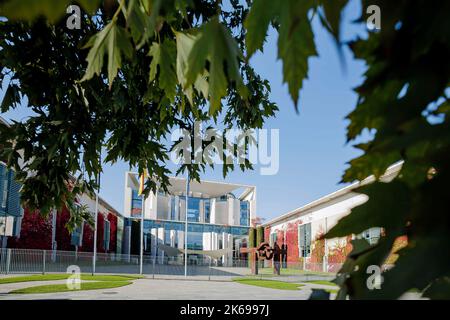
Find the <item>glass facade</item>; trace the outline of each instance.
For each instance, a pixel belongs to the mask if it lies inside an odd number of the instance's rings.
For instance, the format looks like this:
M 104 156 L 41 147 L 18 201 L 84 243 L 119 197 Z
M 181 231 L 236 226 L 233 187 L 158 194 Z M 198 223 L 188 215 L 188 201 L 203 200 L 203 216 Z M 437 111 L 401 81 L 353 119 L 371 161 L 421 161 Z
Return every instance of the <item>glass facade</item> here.
M 169 230 L 165 229 L 164 232 L 164 244 L 169 245 L 171 244 L 171 235 L 170 237 L 171 230 Z
M 200 220 L 200 198 L 190 197 L 188 199 L 188 221 L 191 222 L 199 222 Z
M 141 215 L 142 211 L 142 197 L 138 195 L 138 191 L 136 190 L 132 190 L 131 212 L 131 216 L 134 217 L 138 217 Z
M 210 224 L 194 223 L 188 223 L 188 232 L 199 232 L 203 233 L 207 232 L 224 233 L 228 233 L 234 235 L 248 235 L 248 227 L 238 226 L 230 226 Z M 149 233 L 151 229 L 158 228 L 163 228 L 166 230 L 172 230 L 183 231 L 185 230 L 185 226 L 184 222 L 179 221 L 157 220 L 147 220 L 147 218 L 144 222 L 144 226 L 145 232 Z
M 249 226 L 250 224 L 250 213 L 249 202 L 247 201 L 241 201 L 240 206 L 240 225 L 243 226 Z
M 7 199 L 8 193 L 8 172 L 6 168 L 3 164 L 0 164 L 0 213 L 5 214 L 6 210 Z
M 204 203 L 204 215 L 205 223 L 210 223 L 210 199 L 205 199 L 203 203 Z
M 247 239 L 250 222 L 250 205 L 248 201 L 242 201 L 237 209 L 240 211 L 232 214 L 240 216 L 235 225 L 226 225 L 228 219 L 223 218 L 217 220 L 219 224 L 211 224 L 214 199 L 218 202 L 226 202 L 230 194 L 215 198 L 189 197 L 188 208 L 186 215 L 188 223 L 188 228 L 186 245 L 189 250 L 206 250 L 223 248 L 224 240 L 228 249 L 241 248 L 234 243 L 238 240 L 242 241 Z M 161 256 L 163 250 L 157 248 L 158 243 L 177 248 L 185 242 L 185 205 L 186 197 L 182 195 L 170 195 L 161 191 L 156 193 L 156 210 L 150 212 L 154 219 L 144 219 L 144 255 Z M 140 217 L 142 210 L 142 199 L 138 194 L 137 190 L 132 190 L 131 205 L 131 216 L 125 219 L 125 227 L 130 225 L 130 241 L 129 250 L 124 250 L 135 254 L 139 252 L 140 235 Z M 229 214 L 228 207 L 222 203 L 217 209 L 220 215 Z M 194 258 L 198 254 L 189 254 L 189 259 Z M 125 245 L 128 241 L 124 235 L 123 241 Z
M 187 246 L 188 250 L 203 250 L 203 233 L 199 232 L 188 232 L 187 242 Z
M 172 220 L 176 220 L 176 203 L 175 198 L 176 197 L 172 196 L 170 198 L 170 219 Z
M 23 211 L 22 207 L 20 203 L 20 192 L 21 184 L 15 180 L 15 175 L 14 171 L 6 168 L 7 167 L 0 162 L 0 214 L 10 216 L 19 217 L 23 215 Z

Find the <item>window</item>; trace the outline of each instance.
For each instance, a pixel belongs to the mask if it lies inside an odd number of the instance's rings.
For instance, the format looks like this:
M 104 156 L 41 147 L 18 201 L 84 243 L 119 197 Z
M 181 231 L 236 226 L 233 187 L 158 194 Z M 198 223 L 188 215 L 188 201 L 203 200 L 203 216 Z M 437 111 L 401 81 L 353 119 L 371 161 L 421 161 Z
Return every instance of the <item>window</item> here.
M 249 226 L 250 222 L 249 203 L 248 201 L 242 201 L 240 205 L 240 225 L 243 226 Z
M 6 210 L 7 198 L 7 194 L 8 182 L 7 178 L 8 176 L 6 167 L 2 164 L 0 164 L 0 211 L 2 211 Z
M 249 227 L 239 226 L 228 226 L 212 224 L 194 223 L 188 223 L 188 232 L 198 232 L 203 233 L 214 232 L 219 234 L 226 233 L 239 236 L 244 236 L 248 235 L 249 231 Z M 184 222 L 179 221 L 175 221 L 153 220 L 149 219 L 144 221 L 144 229 L 148 231 L 145 232 L 151 232 L 148 230 L 155 228 L 163 228 L 169 230 L 184 231 L 185 227 Z M 128 226 L 132 220 L 127 218 L 125 221 Z
M 197 232 L 188 232 L 187 241 L 187 248 L 190 250 L 203 250 L 203 233 Z
M 84 225 L 84 221 L 83 221 L 80 226 L 76 227 L 76 229 L 72 232 L 71 237 L 71 245 L 76 246 L 82 246 L 83 235 Z
M 138 195 L 138 191 L 136 190 L 132 190 L 131 212 L 131 216 L 134 217 L 140 216 L 142 212 L 142 200 L 141 196 Z
M 176 203 L 175 198 L 174 196 L 170 196 L 170 212 L 171 210 L 170 219 L 172 220 L 176 220 Z
M 8 184 L 8 188 L 7 213 L 8 215 L 18 217 L 23 215 L 23 210 L 21 206 L 20 199 L 21 195 L 20 194 L 21 184 L 16 181 L 15 179 L 15 175 L 14 171 L 10 170 L 9 171 Z
M 204 203 L 204 222 L 206 223 L 210 223 L 210 199 L 205 199 L 203 203 Z
M 274 242 L 277 241 L 277 233 L 275 232 L 273 233 L 271 233 L 270 236 L 270 245 L 273 246 Z
M 164 243 L 165 245 L 169 245 L 170 247 L 171 243 L 171 234 L 170 236 L 171 230 L 169 230 L 165 229 L 164 232 Z
M 380 237 L 381 233 L 381 228 L 375 227 L 376 228 L 371 228 L 363 232 L 362 236 L 372 245 L 377 243 Z
M 110 240 L 110 222 L 106 220 L 104 222 L 104 235 L 103 239 L 104 245 L 104 250 L 107 251 L 109 250 Z
M 311 252 L 311 223 L 307 223 L 309 224 L 300 225 L 298 228 L 299 248 L 299 253 L 300 257 L 309 257 Z
M 20 192 L 21 184 L 15 180 L 15 175 L 14 171 L 8 169 L 2 164 L 0 164 L 0 214 L 7 215 L 17 217 L 23 216 L 23 209 L 20 202 Z
M 188 208 L 187 217 L 189 222 L 199 222 L 200 206 L 200 198 L 190 197 L 188 199 Z M 185 202 L 185 197 L 183 197 L 183 198 Z

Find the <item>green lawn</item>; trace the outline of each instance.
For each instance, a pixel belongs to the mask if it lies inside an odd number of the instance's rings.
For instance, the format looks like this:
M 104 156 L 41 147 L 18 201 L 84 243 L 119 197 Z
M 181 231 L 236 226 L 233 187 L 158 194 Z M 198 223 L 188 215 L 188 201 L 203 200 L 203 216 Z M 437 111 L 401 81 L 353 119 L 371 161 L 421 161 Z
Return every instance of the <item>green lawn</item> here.
M 21 289 L 14 290 L 8 293 L 13 294 L 29 294 L 48 293 L 65 292 L 74 291 L 69 289 L 66 284 L 56 284 L 54 285 L 46 285 L 29 287 Z M 119 281 L 109 281 L 89 282 L 85 282 L 81 283 L 81 289 L 76 291 L 105 289 L 114 288 L 120 287 L 128 285 L 132 283 L 131 281 Z
M 287 268 L 283 269 L 283 267 L 280 271 L 281 276 L 282 275 L 307 275 L 305 274 L 312 275 L 330 275 L 330 273 L 311 271 L 307 271 L 299 269 L 291 268 Z M 273 270 L 273 268 L 259 268 L 258 270 L 259 274 L 264 276 L 267 275 L 273 276 L 274 275 Z
M 299 290 L 299 286 L 300 287 L 304 285 L 294 283 L 290 283 L 281 281 L 270 280 L 248 279 L 243 279 L 239 278 L 237 279 L 233 279 L 235 282 L 243 284 L 257 286 L 274 289 L 285 290 Z
M 47 274 L 45 275 L 34 275 L 26 276 L 10 277 L 0 278 L 0 285 L 3 284 L 23 282 L 38 281 L 46 281 L 63 280 L 68 278 L 71 274 Z M 141 276 L 137 276 L 129 275 L 125 276 L 119 275 L 95 275 L 93 276 L 89 274 L 81 274 L 81 280 L 100 281 L 121 281 L 134 280 L 143 277 Z

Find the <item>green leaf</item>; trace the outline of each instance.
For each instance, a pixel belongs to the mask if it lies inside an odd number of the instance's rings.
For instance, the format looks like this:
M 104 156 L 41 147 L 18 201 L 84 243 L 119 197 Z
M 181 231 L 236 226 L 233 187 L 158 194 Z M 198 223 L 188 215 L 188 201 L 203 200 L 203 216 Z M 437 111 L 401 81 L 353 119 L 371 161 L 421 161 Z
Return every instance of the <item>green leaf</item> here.
M 183 90 L 189 101 L 192 106 L 193 104 L 193 85 L 188 86 L 186 76 L 185 76 L 188 64 L 188 58 L 194 44 L 196 40 L 196 36 L 188 33 L 176 32 L 177 59 L 176 64 L 176 72 L 179 84 L 182 86 Z M 199 75 L 195 81 L 194 86 L 197 90 L 201 92 L 206 99 L 209 94 L 209 86 L 206 78 L 208 74 L 206 70 L 203 75 Z
M 410 213 L 411 205 L 411 195 L 409 189 L 406 184 L 399 180 L 395 180 L 389 183 L 377 182 L 358 188 L 355 192 L 366 194 L 370 200 L 359 206 L 353 208 L 350 214 L 342 218 L 325 236 L 327 239 L 347 236 L 353 234 L 359 234 L 364 231 L 373 227 L 382 227 L 387 230 L 396 229 L 400 229 L 406 226 L 406 216 Z M 391 196 L 395 194 L 395 198 Z
M 152 57 L 152 60 L 150 66 L 149 81 L 151 82 L 156 79 L 156 75 L 158 70 L 158 65 L 160 62 L 160 54 L 161 56 L 160 44 L 156 42 L 153 42 L 148 55 Z
M 447 277 L 443 277 L 436 280 L 432 282 L 430 286 L 424 291 L 423 296 L 431 299 L 444 300 L 444 299 L 448 300 L 450 296 L 450 278 L 448 275 Z
M 384 275 L 383 291 L 378 298 L 389 299 L 395 299 L 405 292 L 413 288 L 421 291 L 427 288 L 431 283 L 434 288 L 427 292 L 425 292 L 425 296 L 436 297 L 439 295 L 443 295 L 447 292 L 446 298 L 449 299 L 448 277 L 446 281 L 435 281 L 441 277 L 447 274 L 449 270 L 448 266 L 449 260 L 448 245 L 449 237 L 446 233 L 436 232 L 434 234 L 407 240 L 409 245 L 398 252 L 399 257 L 395 264 L 395 267 L 386 272 Z
M 280 23 L 278 43 L 278 58 L 282 60 L 283 64 L 283 81 L 288 84 L 289 92 L 297 110 L 298 107 L 299 91 L 302 88 L 304 79 L 307 79 L 308 73 L 308 59 L 313 56 L 317 56 L 311 25 L 307 15 L 311 5 L 310 1 L 304 1 L 290 0 L 283 2 L 280 14 Z
M 344 8 L 347 4 L 349 0 L 322 0 L 322 3 L 326 20 L 328 24 L 328 28 L 338 42 L 340 41 L 340 28 L 341 14 Z
M 264 42 L 266 38 L 267 34 L 267 30 L 271 21 L 277 14 L 279 5 L 279 1 L 267 0 L 254 0 L 251 7 L 249 12 L 244 22 L 244 25 L 247 30 L 246 39 L 247 54 L 247 58 L 250 58 L 258 49 L 262 50 Z
M 444 102 L 439 105 L 435 113 L 450 114 L 450 102 L 449 100 L 445 100 Z
M 147 16 L 144 8 L 141 4 L 141 1 L 137 0 L 130 0 L 127 10 L 127 16 L 126 20 L 128 25 L 130 29 L 130 33 L 132 37 L 135 44 L 138 44 L 140 39 L 149 32 L 148 27 L 149 27 L 148 22 L 150 21 Z
M 201 27 L 190 52 L 188 58 L 187 68 L 185 76 L 186 80 L 185 88 L 193 85 L 199 76 L 203 75 L 206 69 L 206 64 L 209 63 L 209 76 L 208 80 L 209 88 L 210 114 L 215 115 L 221 106 L 221 100 L 227 93 L 228 83 L 235 82 L 241 96 L 246 96 L 247 92 L 242 80 L 239 69 L 239 63 L 238 59 L 243 57 L 234 39 L 227 28 L 215 17 Z
M 88 13 L 93 14 L 94 14 L 97 9 L 98 9 L 100 5 L 102 0 L 78 0 L 78 1 L 81 5 Z M 71 1 L 70 1 L 71 3 L 73 2 Z
M 116 25 L 115 21 L 112 21 L 102 30 L 91 38 L 85 47 L 91 47 L 86 60 L 89 63 L 85 74 L 81 81 L 90 80 L 95 74 L 100 75 L 103 64 L 104 55 L 108 54 L 108 74 L 109 86 L 111 87 L 114 79 L 121 65 L 122 54 L 129 58 L 131 58 L 133 50 L 126 30 Z
M 0 4 L 0 9 L 1 15 L 13 20 L 23 20 L 32 21 L 39 16 L 44 16 L 49 19 L 50 22 L 55 22 L 66 14 L 66 10 L 69 5 L 73 4 L 73 1 L 69 0 L 38 0 L 40 1 L 32 0 L 8 0 Z M 79 0 L 78 2 L 87 12 L 92 14 L 99 6 L 101 0 Z
M 10 83 L 7 88 L 0 107 L 0 111 L 3 113 L 6 112 L 12 107 L 14 108 L 16 105 L 20 103 L 21 98 L 20 93 L 20 89 L 17 84 L 12 84 Z
M 149 81 L 155 80 L 159 65 L 159 87 L 164 90 L 167 97 L 171 102 L 174 102 L 176 92 L 177 78 L 175 71 L 176 55 L 176 46 L 173 40 L 166 39 L 161 45 L 155 42 L 152 45 L 150 49 L 149 55 L 152 56 L 152 61 L 150 66 L 150 70 Z

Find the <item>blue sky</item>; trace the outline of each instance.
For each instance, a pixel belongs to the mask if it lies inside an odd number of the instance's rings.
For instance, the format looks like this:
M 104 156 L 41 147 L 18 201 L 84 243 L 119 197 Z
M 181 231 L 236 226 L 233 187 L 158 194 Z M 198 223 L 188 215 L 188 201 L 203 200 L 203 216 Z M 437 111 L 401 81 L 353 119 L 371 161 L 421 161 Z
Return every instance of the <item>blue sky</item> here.
M 357 97 L 353 90 L 361 82 L 365 68 L 363 62 L 354 60 L 348 49 L 344 49 L 346 66 L 345 71 L 340 61 L 336 47 L 331 37 L 318 23 L 317 18 L 313 25 L 319 57 L 310 59 L 309 70 L 309 78 L 304 83 L 300 98 L 299 113 L 296 113 L 286 85 L 282 85 L 282 64 L 277 59 L 276 33 L 271 30 L 263 53 L 258 53 L 252 58 L 251 62 L 257 72 L 270 81 L 272 89 L 271 99 L 278 104 L 280 110 L 274 119 L 270 119 L 264 126 L 268 129 L 280 129 L 280 160 L 278 174 L 270 176 L 261 176 L 259 170 L 243 172 L 237 171 L 230 174 L 225 181 L 253 185 L 257 186 L 257 215 L 266 219 L 272 218 L 305 204 L 342 187 L 339 183 L 347 162 L 360 154 L 350 145 L 346 145 L 346 127 L 349 122 L 343 119 L 355 107 Z M 101 196 L 117 209 L 123 211 L 124 172 L 129 169 L 127 163 L 118 163 L 113 166 L 106 165 L 102 177 Z M 361 26 L 350 23 L 360 17 L 359 1 L 352 1 L 347 7 L 344 14 L 343 39 L 353 39 L 355 35 L 365 33 Z M 2 115 L 6 119 L 20 120 L 30 113 L 24 108 L 19 108 Z M 202 179 L 223 181 L 221 169 L 207 170 Z

